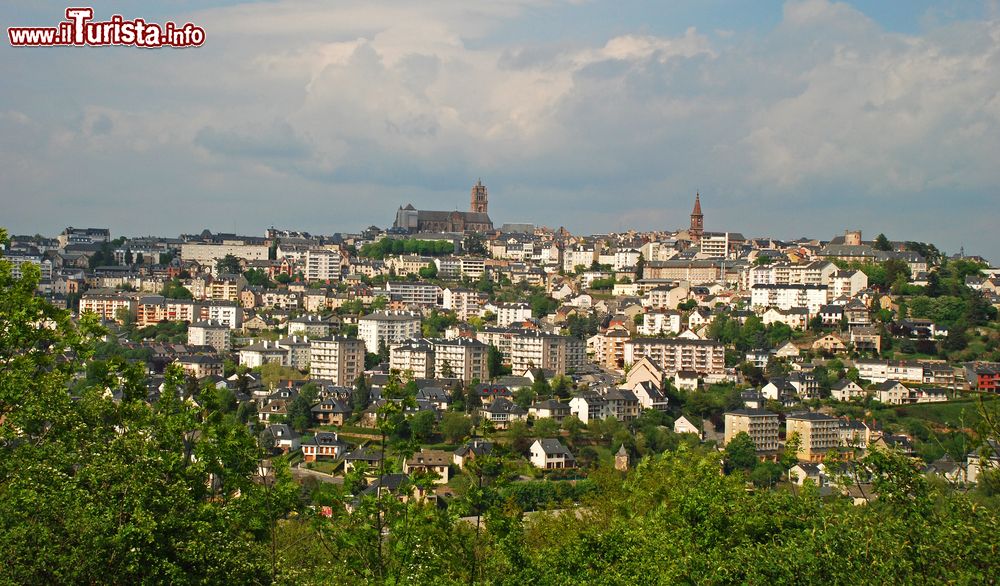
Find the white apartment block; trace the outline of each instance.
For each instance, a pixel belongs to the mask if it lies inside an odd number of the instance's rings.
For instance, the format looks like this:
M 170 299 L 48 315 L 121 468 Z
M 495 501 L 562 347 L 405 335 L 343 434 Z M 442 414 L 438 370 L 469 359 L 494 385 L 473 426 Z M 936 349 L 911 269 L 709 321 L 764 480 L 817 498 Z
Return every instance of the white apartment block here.
M 761 409 L 744 409 L 725 413 L 725 427 L 724 444 L 727 445 L 738 433 L 743 432 L 747 433 L 753 441 L 757 451 L 773 451 L 778 449 L 778 440 L 779 418 L 777 414 Z
M 388 348 L 393 344 L 404 340 L 421 336 L 421 316 L 417 313 L 401 311 L 377 311 L 358 319 L 358 337 L 364 340 L 366 347 L 373 353 L 379 351 L 383 344 Z
M 202 319 L 211 320 L 221 323 L 232 329 L 237 329 L 242 327 L 243 317 L 243 311 L 241 307 L 234 302 L 224 301 L 206 301 L 200 305 L 200 314 Z
M 762 312 L 770 307 L 786 310 L 794 308 L 805 308 L 809 310 L 810 315 L 818 314 L 820 309 L 827 301 L 827 286 L 823 285 L 803 284 L 790 284 L 786 285 L 754 285 L 751 289 L 751 307 L 758 312 Z
M 882 383 L 888 380 L 894 380 L 906 383 L 914 383 L 919 384 L 924 381 L 924 366 L 918 362 L 912 361 L 866 360 L 857 360 L 854 365 L 858 370 L 860 378 L 876 384 Z
M 690 285 L 686 282 L 682 282 L 676 286 L 660 286 L 649 290 L 644 299 L 643 304 L 653 309 L 675 309 L 682 302 L 688 298 L 690 290 Z
M 459 288 L 446 288 L 443 293 L 442 306 L 447 310 L 453 311 L 459 320 L 466 321 L 471 317 L 480 315 L 482 308 L 482 304 L 485 300 L 485 295 L 478 292 Z
M 303 273 L 307 281 L 339 281 L 341 277 L 341 266 L 342 258 L 340 252 L 336 250 L 317 248 L 307 250 L 304 256 L 304 268 Z
M 560 336 L 537 331 L 526 331 L 511 337 L 511 365 L 514 373 L 521 373 L 530 368 L 538 368 L 554 371 L 558 376 L 583 366 L 586 360 L 586 343 L 578 338 L 567 336 Z
M 239 363 L 244 366 L 251 369 L 256 368 L 271 363 L 276 363 L 284 366 L 288 366 L 289 355 L 287 349 L 280 346 L 275 342 L 265 340 L 250 345 L 244 348 L 239 351 Z
M 868 279 L 866 274 L 859 270 L 836 271 L 831 277 L 829 284 L 829 299 L 832 300 L 841 297 L 847 297 L 852 298 L 868 286 Z
M 310 340 L 310 378 L 316 379 L 331 380 L 336 386 L 352 386 L 357 378 L 364 372 L 366 351 L 365 341 L 359 339 L 337 336 Z
M 496 305 L 497 323 L 497 327 L 508 327 L 514 324 L 519 324 L 532 318 L 532 313 L 530 304 L 521 302 L 523 303 L 501 303 Z
M 419 282 L 388 282 L 386 285 L 386 292 L 393 296 L 398 295 L 401 302 L 408 305 L 437 305 L 441 290 L 437 285 Z
M 435 374 L 435 354 L 433 344 L 427 340 L 417 339 L 394 344 L 390 350 L 390 368 L 403 373 L 410 372 L 416 379 L 433 379 Z
M 682 326 L 682 317 L 680 312 L 672 310 L 656 310 L 643 313 L 643 323 L 639 330 L 642 335 L 654 336 L 671 333 L 676 334 L 680 333 Z
M 206 345 L 211 346 L 220 352 L 228 352 L 231 348 L 231 331 L 228 325 L 215 321 L 208 320 L 191 323 L 188 329 L 188 344 L 195 345 Z
M 725 380 L 725 368 L 724 345 L 716 340 L 701 340 L 681 338 L 633 338 L 625 343 L 624 363 L 635 364 L 645 356 L 666 374 L 672 376 L 679 371 L 695 371 L 711 382 Z

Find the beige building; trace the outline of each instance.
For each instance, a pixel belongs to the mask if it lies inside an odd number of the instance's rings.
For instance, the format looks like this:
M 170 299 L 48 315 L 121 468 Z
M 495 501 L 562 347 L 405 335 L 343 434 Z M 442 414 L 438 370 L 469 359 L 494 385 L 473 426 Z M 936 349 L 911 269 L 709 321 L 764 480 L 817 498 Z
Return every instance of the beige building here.
M 698 372 L 710 381 L 725 380 L 725 368 L 724 345 L 718 341 L 680 338 L 634 338 L 625 343 L 625 364 L 634 364 L 646 357 L 667 375 L 672 376 L 681 370 Z
M 511 337 L 511 364 L 513 372 L 520 373 L 532 368 L 538 368 L 554 371 L 558 376 L 584 365 L 586 358 L 586 347 L 583 341 L 575 337 L 554 335 L 538 331 L 526 331 Z
M 390 348 L 390 368 L 403 373 L 411 373 L 415 379 L 434 379 L 435 367 L 435 352 L 432 344 L 428 340 L 414 339 L 395 344 Z
M 228 352 L 231 348 L 231 331 L 228 326 L 217 321 L 210 320 L 192 323 L 188 329 L 188 344 L 199 345 L 206 345 L 211 346 L 220 352 Z
M 328 380 L 339 386 L 352 386 L 357 378 L 364 372 L 366 349 L 364 341 L 358 339 L 339 336 L 333 336 L 310 340 L 310 378 Z
M 803 460 L 812 461 L 820 461 L 829 450 L 837 448 L 841 443 L 840 420 L 822 413 L 808 412 L 789 414 L 786 418 L 786 438 L 789 439 L 797 433 L 800 443 L 798 457 Z
M 724 444 L 728 444 L 739 433 L 746 432 L 753 441 L 758 452 L 767 451 L 774 451 L 778 449 L 778 432 L 779 424 L 778 415 L 763 409 L 743 409 L 725 413 L 725 427 Z
M 105 319 L 122 322 L 119 314 L 122 309 L 130 316 L 135 317 L 137 309 L 137 300 L 135 295 L 131 293 L 108 289 L 94 289 L 83 294 L 80 300 L 80 314 L 91 313 Z
M 435 339 L 431 341 L 434 349 L 434 356 L 435 376 L 439 378 L 447 378 L 447 375 L 461 379 L 467 383 L 474 379 L 484 381 L 489 379 L 488 364 L 488 346 L 478 340 L 469 338 L 458 338 L 454 339 Z

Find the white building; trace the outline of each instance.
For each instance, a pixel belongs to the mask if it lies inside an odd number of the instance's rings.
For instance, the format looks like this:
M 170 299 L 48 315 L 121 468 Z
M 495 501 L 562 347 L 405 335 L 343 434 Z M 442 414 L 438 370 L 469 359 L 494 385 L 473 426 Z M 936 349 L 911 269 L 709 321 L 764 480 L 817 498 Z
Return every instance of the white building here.
M 337 336 L 310 340 L 310 378 L 316 379 L 331 380 L 336 386 L 352 386 L 357 378 L 363 373 L 365 365 L 365 342 L 359 339 Z
M 532 318 L 532 313 L 530 304 L 521 302 L 523 303 L 501 303 L 496 305 L 497 321 L 498 327 L 507 327 L 513 324 L 519 324 Z
M 231 348 L 231 329 L 226 325 L 216 321 L 207 320 L 193 323 L 188 327 L 188 344 L 197 345 L 206 345 L 211 346 L 220 352 L 228 352 Z
M 307 250 L 304 256 L 304 268 L 303 272 L 307 281 L 339 281 L 342 273 L 341 268 L 342 257 L 339 251 L 322 248 L 316 248 Z
M 822 306 L 826 304 L 828 287 L 824 285 L 790 284 L 786 285 L 755 285 L 751 287 L 751 307 L 758 312 L 762 312 L 771 307 L 786 310 L 794 308 L 806 308 L 812 316 L 817 314 Z
M 417 313 L 401 311 L 377 311 L 358 319 L 358 337 L 363 340 L 367 349 L 372 352 L 378 352 L 383 345 L 388 348 L 395 343 L 420 336 L 421 332 L 421 316 Z
M 643 314 L 643 322 L 639 332 L 643 335 L 654 336 L 671 333 L 674 334 L 679 334 L 682 328 L 682 317 L 680 312 L 673 310 L 653 310 Z

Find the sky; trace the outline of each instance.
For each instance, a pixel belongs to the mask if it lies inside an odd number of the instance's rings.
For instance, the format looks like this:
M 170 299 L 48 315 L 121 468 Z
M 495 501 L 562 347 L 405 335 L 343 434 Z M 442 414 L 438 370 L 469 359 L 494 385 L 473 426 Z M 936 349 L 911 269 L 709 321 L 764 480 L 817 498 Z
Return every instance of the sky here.
M 346 0 L 250 2 L 175 0 L 167 2 L 92 2 L 97 20 L 119 13 L 128 18 L 195 23 L 206 30 L 206 43 L 199 48 L 150 50 L 127 47 L 16 48 L 0 41 L 0 224 L 14 233 L 56 234 L 67 226 L 108 226 L 115 235 L 170 235 L 210 230 L 260 235 L 269 226 L 325 233 L 391 225 L 398 206 L 410 203 L 421 209 L 468 209 L 470 187 L 480 178 L 488 186 L 493 222 L 531 222 L 583 233 L 686 228 L 695 192 L 700 192 L 706 229 L 754 236 L 831 238 L 853 228 L 895 239 L 932 242 L 949 253 L 964 251 L 1000 260 L 1000 2 L 986 1 L 873 0 L 869 1 L 575 0 Z M 47 26 L 61 20 L 67 5 L 35 0 L 12 0 L 0 5 L 3 26 Z

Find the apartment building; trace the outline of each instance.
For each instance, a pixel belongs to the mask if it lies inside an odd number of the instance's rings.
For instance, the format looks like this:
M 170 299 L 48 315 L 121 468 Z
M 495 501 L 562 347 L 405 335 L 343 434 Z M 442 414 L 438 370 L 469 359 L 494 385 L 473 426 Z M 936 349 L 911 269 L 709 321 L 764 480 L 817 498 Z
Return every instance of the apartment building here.
M 423 339 L 415 339 L 393 344 L 390 349 L 390 368 L 402 373 L 409 372 L 417 379 L 433 379 L 435 372 L 435 354 L 433 345 L 430 341 Z
M 586 362 L 586 346 L 583 340 L 574 337 L 551 334 L 539 331 L 524 331 L 511 337 L 511 365 L 514 372 L 519 373 L 523 372 L 530 368 L 539 368 L 553 371 L 557 374 L 561 375 L 580 367 Z
M 793 435 L 798 434 L 800 445 L 797 453 L 800 460 L 815 461 L 820 461 L 829 450 L 837 448 L 841 443 L 841 424 L 839 419 L 820 413 L 810 412 L 787 414 L 786 421 L 786 438 L 790 439 Z
M 342 257 L 339 251 L 330 249 L 320 248 L 311 248 L 305 252 L 303 259 L 303 274 L 306 280 L 310 282 L 317 281 L 340 281 L 342 272 L 341 268 Z
M 444 378 L 457 377 L 468 383 L 474 379 L 484 381 L 489 379 L 488 362 L 488 345 L 471 338 L 457 338 L 455 339 L 435 339 L 431 341 L 434 349 L 434 369 L 436 378 Z
M 366 346 L 363 340 L 339 336 L 333 336 L 310 340 L 310 378 L 316 379 L 331 380 L 335 386 L 352 386 L 357 378 L 363 373 L 365 365 Z
M 211 346 L 220 352 L 228 352 L 231 348 L 231 331 L 228 325 L 213 320 L 197 321 L 191 324 L 188 329 L 188 344 L 195 345 L 204 345 Z
M 682 317 L 680 312 L 673 310 L 652 310 L 643 314 L 643 322 L 639 332 L 643 335 L 654 336 L 671 333 L 676 334 L 680 333 L 682 328 Z
M 635 364 L 643 358 L 647 358 L 667 375 L 672 377 L 679 371 L 693 371 L 711 382 L 725 380 L 725 369 L 724 346 L 719 341 L 681 338 L 634 338 L 626 342 L 624 349 L 624 363 Z
M 114 320 L 123 323 L 121 312 L 133 318 L 136 314 L 138 304 L 136 294 L 110 289 L 94 289 L 82 294 L 80 301 L 80 314 L 91 313 L 103 319 Z
M 794 308 L 807 308 L 811 316 L 817 314 L 827 302 L 828 289 L 826 285 L 803 284 L 768 285 L 764 284 L 751 286 L 751 305 L 755 311 L 762 312 L 768 308 L 777 308 L 783 310 L 788 310 Z
M 724 445 L 728 444 L 737 434 L 744 432 L 748 434 L 753 442 L 758 452 L 774 451 L 778 449 L 779 418 L 777 414 L 763 409 L 743 409 L 724 413 L 725 424 Z
M 485 294 L 467 289 L 457 288 L 447 288 L 443 291 L 442 306 L 447 310 L 453 311 L 459 320 L 465 321 L 474 316 L 479 316 L 482 309 L 482 305 L 486 300 Z
M 417 313 L 402 311 L 377 311 L 358 319 L 358 337 L 364 341 L 366 347 L 372 352 L 378 352 L 383 345 L 388 348 L 393 344 L 412 338 L 419 337 L 421 333 L 421 316 Z
M 440 287 L 431 283 L 415 282 L 387 282 L 385 288 L 386 292 L 393 298 L 397 297 L 402 304 L 407 305 L 419 305 L 432 306 L 437 304 L 442 292 Z
M 527 303 L 501 303 L 496 305 L 497 323 L 497 327 L 507 327 L 521 323 L 532 318 L 531 306 Z

